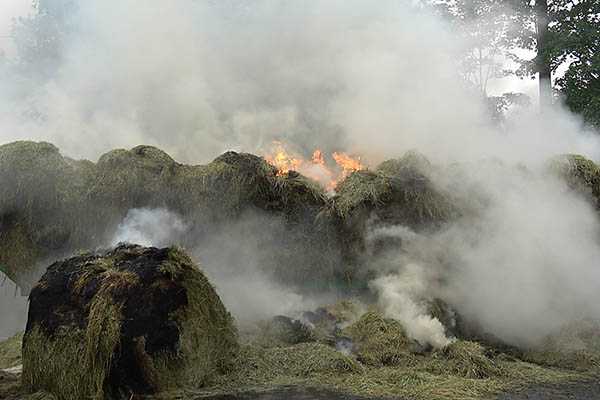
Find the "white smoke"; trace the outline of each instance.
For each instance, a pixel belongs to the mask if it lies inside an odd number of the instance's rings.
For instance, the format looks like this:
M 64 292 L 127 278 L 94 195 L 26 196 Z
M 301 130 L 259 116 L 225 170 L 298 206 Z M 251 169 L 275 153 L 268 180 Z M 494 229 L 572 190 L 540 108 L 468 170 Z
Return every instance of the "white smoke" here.
M 451 343 L 452 339 L 446 336 L 445 329 L 441 322 L 436 318 L 430 315 L 427 308 L 427 300 L 433 300 L 428 297 L 431 293 L 428 287 L 429 280 L 423 267 L 415 264 L 407 264 L 401 268 L 401 273 L 385 276 L 377 279 L 371 283 L 371 287 L 377 292 L 380 304 L 387 316 L 399 320 L 405 329 L 408 337 L 414 339 L 423 345 L 428 344 L 436 348 L 442 348 Z
M 113 245 L 122 242 L 137 244 L 144 246 L 153 246 L 158 247 L 171 245 L 179 243 L 179 239 L 187 231 L 187 226 L 178 215 L 173 212 L 163 208 L 135 208 L 129 210 L 125 218 L 118 226 L 114 236 L 110 243 Z
M 507 342 L 524 346 L 534 345 L 547 335 L 555 332 L 562 326 L 582 318 L 600 319 L 598 282 L 600 282 L 600 269 L 597 262 L 600 256 L 600 224 L 597 212 L 586 198 L 568 188 L 565 183 L 540 170 L 512 167 L 499 163 L 479 164 L 477 172 L 470 169 L 463 176 L 468 182 L 452 183 L 456 188 L 477 187 L 481 197 L 477 208 L 473 214 L 451 225 L 431 239 L 439 244 L 430 248 L 438 259 L 446 260 L 452 267 L 437 265 L 437 270 L 446 284 L 443 296 L 467 318 L 476 321 L 486 331 Z
M 71 156 L 95 158 L 106 150 L 143 144 L 157 145 L 182 162 L 207 161 L 227 149 L 257 151 L 276 138 L 302 149 L 347 150 L 364 156 L 372 165 L 415 148 L 446 169 L 436 182 L 469 206 L 470 213 L 431 235 L 402 234 L 402 247 L 387 259 L 382 278 L 374 284 L 388 313 L 402 319 L 412 337 L 434 344 L 445 343 L 435 320 L 425 318 L 420 301 L 438 295 L 489 331 L 510 342 L 528 345 L 578 314 L 599 317 L 598 216 L 584 198 L 567 190 L 561 183 L 539 172 L 539 165 L 558 153 L 575 152 L 600 160 L 599 136 L 583 132 L 578 118 L 558 108 L 541 116 L 533 112 L 521 114 L 502 131 L 492 128 L 480 99 L 465 90 L 456 72 L 456 58 L 462 44 L 443 22 L 407 2 L 344 0 L 298 2 L 226 0 L 222 1 L 109 0 L 81 2 L 70 13 L 70 31 L 58 49 L 57 65 L 52 71 L 43 59 L 31 60 L 27 69 L 0 68 L 0 142 L 24 139 L 52 141 Z M 204 249 L 209 261 L 240 268 L 229 275 L 216 269 L 209 271 L 224 286 L 230 283 L 225 301 L 234 308 L 236 290 L 243 301 L 252 298 L 265 309 L 270 302 L 274 312 L 289 308 L 284 290 L 269 283 L 270 278 L 261 268 L 260 251 L 250 236 L 235 233 L 239 226 L 215 236 L 214 250 Z M 157 245 L 168 243 L 185 231 L 185 225 L 167 210 L 132 210 L 112 240 Z M 239 314 L 253 313 L 250 301 L 246 309 L 240 302 Z M 529 173 L 512 168 L 520 162 Z M 480 159 L 493 159 L 499 163 L 481 163 Z M 290 294 L 290 302 L 300 301 Z

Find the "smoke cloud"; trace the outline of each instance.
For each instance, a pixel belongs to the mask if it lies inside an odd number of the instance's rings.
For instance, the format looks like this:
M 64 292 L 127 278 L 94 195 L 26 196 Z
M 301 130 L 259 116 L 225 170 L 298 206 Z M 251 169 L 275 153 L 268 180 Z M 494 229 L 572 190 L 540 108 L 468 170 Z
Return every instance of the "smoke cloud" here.
M 401 238 L 396 250 L 368 262 L 380 274 L 371 284 L 387 314 L 401 320 L 414 339 L 440 347 L 449 342 L 439 321 L 427 315 L 422 301 L 440 297 L 486 329 L 511 344 L 530 345 L 575 317 L 599 317 L 599 220 L 589 202 L 543 170 L 543 163 L 556 154 L 573 152 L 600 159 L 598 136 L 582 131 L 580 119 L 559 108 L 541 116 L 532 111 L 518 114 L 501 131 L 489 123 L 484 105 L 466 89 L 456 73 L 456 60 L 462 44 L 443 21 L 408 2 L 343 0 L 296 2 L 268 1 L 159 1 L 111 0 L 79 3 L 68 10 L 63 34 L 47 51 L 56 57 L 5 61 L 0 67 L 0 142 L 25 139 L 52 141 L 70 156 L 94 159 L 109 149 L 146 144 L 159 146 L 182 162 L 206 162 L 227 149 L 259 152 L 277 138 L 307 155 L 318 146 L 326 151 L 344 150 L 360 154 L 372 165 L 416 148 L 438 166 L 435 183 L 452 194 L 467 212 L 437 232 L 413 232 L 404 227 L 388 227 L 374 234 Z M 260 248 L 266 231 L 277 232 L 278 221 L 252 216 L 212 234 L 212 240 L 192 249 L 220 290 L 224 300 L 239 318 L 251 319 L 316 304 L 274 282 L 268 264 L 269 248 Z M 185 223 L 168 210 L 131 210 L 112 240 L 162 245 L 187 233 Z M 266 238 L 277 246 L 277 233 Z
M 379 301 L 385 313 L 389 316 L 402 322 L 408 336 L 422 344 L 429 344 L 436 348 L 442 348 L 449 344 L 452 340 L 446 336 L 445 329 L 441 322 L 436 318 L 430 315 L 425 300 L 433 300 L 426 297 L 432 293 L 427 287 L 429 281 L 424 275 L 427 271 L 415 264 L 408 264 L 403 267 L 400 273 L 379 278 L 370 284 L 379 295 Z
M 118 227 L 111 244 L 114 245 L 121 242 L 125 242 L 137 244 L 144 246 L 164 247 L 179 242 L 182 235 L 186 232 L 187 228 L 185 224 L 178 215 L 166 209 L 161 208 L 155 209 L 142 208 L 140 209 L 130 209 L 123 221 Z

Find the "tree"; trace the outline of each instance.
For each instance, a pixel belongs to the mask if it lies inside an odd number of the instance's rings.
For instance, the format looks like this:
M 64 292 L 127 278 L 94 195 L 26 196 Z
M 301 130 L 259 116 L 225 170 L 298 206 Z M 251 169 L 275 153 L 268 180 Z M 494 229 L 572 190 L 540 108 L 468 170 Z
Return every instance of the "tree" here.
M 510 38 L 524 48 L 535 50 L 537 56 L 532 60 L 523 60 L 516 58 L 522 66 L 517 72 L 522 76 L 532 76 L 537 73 L 540 87 L 540 104 L 543 109 L 552 103 L 552 76 L 563 65 L 570 63 L 564 76 L 556 80 L 559 90 L 565 95 L 567 104 L 573 111 L 583 112 L 584 105 L 580 103 L 583 98 L 595 103 L 593 97 L 597 96 L 598 74 L 598 42 L 600 38 L 600 0 L 509 0 L 514 10 L 514 23 Z
M 488 97 L 487 89 L 491 79 L 503 77 L 510 73 L 505 67 L 505 61 L 510 47 L 507 41 L 508 28 L 510 23 L 503 0 L 434 0 L 433 4 L 441 14 L 451 22 L 461 36 L 465 45 L 464 56 L 460 61 L 460 72 L 467 83 L 479 91 L 484 98 Z
M 32 3 L 33 13 L 26 17 L 19 18 L 13 29 L 12 34 L 17 53 L 17 64 L 22 73 L 29 78 L 36 78 L 47 79 L 52 76 L 62 61 L 63 47 L 70 32 L 72 22 L 70 18 L 76 5 L 74 0 L 37 0 Z
M 566 105 L 573 111 L 582 115 L 585 121 L 596 128 L 600 128 L 600 0 L 574 2 L 557 12 L 554 25 L 550 29 L 552 35 L 552 45 L 550 57 L 552 61 L 552 68 L 555 69 L 568 63 L 568 67 L 564 75 L 556 80 L 559 93 L 563 95 Z

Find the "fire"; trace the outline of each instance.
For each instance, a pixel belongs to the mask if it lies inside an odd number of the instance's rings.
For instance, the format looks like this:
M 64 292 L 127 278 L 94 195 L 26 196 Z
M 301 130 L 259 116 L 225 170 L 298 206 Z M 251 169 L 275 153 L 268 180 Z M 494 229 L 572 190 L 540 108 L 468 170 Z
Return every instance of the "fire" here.
M 337 164 L 341 167 L 343 171 L 342 173 L 344 178 L 351 173 L 355 171 L 364 169 L 365 168 L 362 164 L 359 157 L 355 159 L 351 157 L 345 153 L 341 153 L 333 152 L 332 156 Z
M 329 192 L 333 192 L 337 183 L 355 171 L 365 169 L 359 157 L 354 157 L 342 152 L 335 152 L 331 154 L 330 163 L 327 162 L 328 159 L 320 149 L 316 149 L 313 153 L 311 159 L 305 159 L 291 152 L 280 142 L 274 142 L 270 153 L 263 156 L 265 160 L 277 168 L 277 175 L 281 176 L 286 174 L 290 171 L 296 171 L 322 184 Z
M 321 150 L 318 149 L 313 152 L 312 161 L 314 164 L 323 165 L 324 167 L 325 163 L 324 157 Z
M 274 154 L 264 156 L 265 160 L 277 168 L 278 172 L 276 173 L 280 176 L 285 174 L 291 170 L 298 171 L 303 163 L 302 159 L 291 156 L 286 150 L 282 143 L 278 142 L 274 142 Z

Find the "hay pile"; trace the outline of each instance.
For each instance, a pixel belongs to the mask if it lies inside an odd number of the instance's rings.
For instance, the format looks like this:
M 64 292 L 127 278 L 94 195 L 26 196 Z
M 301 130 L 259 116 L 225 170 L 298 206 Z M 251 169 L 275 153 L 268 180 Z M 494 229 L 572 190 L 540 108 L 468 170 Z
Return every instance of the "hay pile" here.
M 479 343 L 461 340 L 457 340 L 440 350 L 434 353 L 434 357 L 437 362 L 431 363 L 427 370 L 438 373 L 446 373 L 472 379 L 484 379 L 501 375 L 501 370 L 487 354 L 485 348 Z
M 348 336 L 353 341 L 354 351 L 358 360 L 366 365 L 375 366 L 383 366 L 406 365 L 412 362 L 411 348 L 412 342 L 408 338 L 400 322 L 392 319 L 387 319 L 377 312 L 371 311 L 366 313 L 355 323 L 344 329 L 344 334 Z
M 176 248 L 157 249 L 123 245 L 103 254 L 90 254 L 79 256 L 53 264 L 31 292 L 27 326 L 23 341 L 23 385 L 29 391 L 46 390 L 61 399 L 102 398 L 106 396 L 129 398 L 132 393 L 154 393 L 176 385 L 204 386 L 215 374 L 226 372 L 237 350 L 237 335 L 231 318 L 213 288 L 203 274 L 183 252 Z

